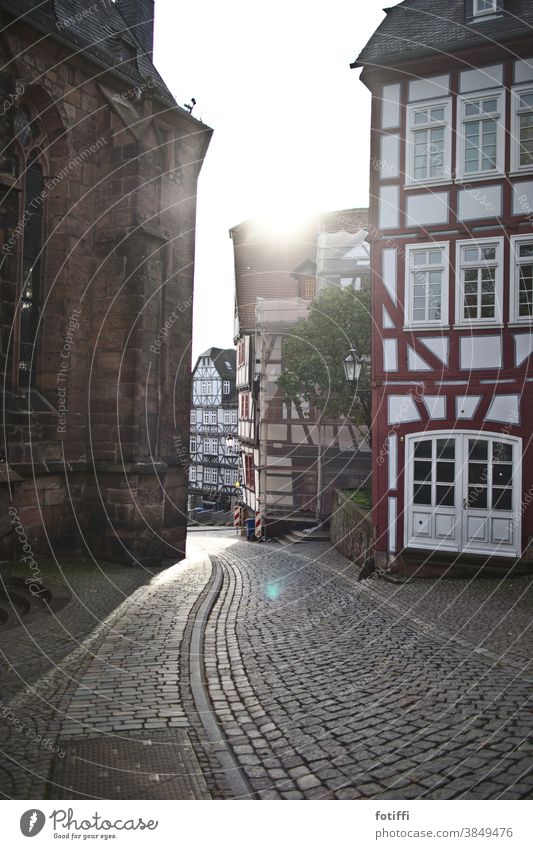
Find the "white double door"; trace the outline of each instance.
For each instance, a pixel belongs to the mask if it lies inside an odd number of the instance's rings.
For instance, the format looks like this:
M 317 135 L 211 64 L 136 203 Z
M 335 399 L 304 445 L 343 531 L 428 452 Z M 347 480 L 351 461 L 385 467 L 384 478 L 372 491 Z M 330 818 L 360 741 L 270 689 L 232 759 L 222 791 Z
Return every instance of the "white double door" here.
M 419 433 L 406 437 L 405 545 L 409 547 L 478 553 L 493 553 L 498 556 L 520 556 L 521 453 L 521 440 L 483 432 L 459 432 Z

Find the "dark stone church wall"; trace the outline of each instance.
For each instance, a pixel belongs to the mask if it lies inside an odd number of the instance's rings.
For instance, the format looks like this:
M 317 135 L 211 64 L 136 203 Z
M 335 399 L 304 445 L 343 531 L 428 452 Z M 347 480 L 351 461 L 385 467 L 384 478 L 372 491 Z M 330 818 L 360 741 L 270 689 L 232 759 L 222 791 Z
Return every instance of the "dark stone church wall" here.
M 175 444 L 188 444 L 196 181 L 210 137 L 210 130 L 177 110 L 165 108 L 162 119 L 171 139 L 177 139 L 180 168 L 168 155 L 152 116 L 163 108 L 147 90 L 132 112 L 114 109 L 113 98 L 128 87 L 80 55 L 70 59 L 66 50 L 47 38 L 34 47 L 35 33 L 19 24 L 8 35 L 11 51 L 20 54 L 15 67 L 0 46 L 0 64 L 13 68 L 14 81 L 23 84 L 29 101 L 43 104 L 42 122 L 52 135 L 46 158 L 46 174 L 53 180 L 44 204 L 46 241 L 42 279 L 43 302 L 38 343 L 37 389 L 44 400 L 43 409 L 29 415 L 10 404 L 4 424 L 9 468 L 20 478 L 9 487 L 0 483 L 0 502 L 13 503 L 36 552 L 48 557 L 51 548 L 89 550 L 98 557 L 158 565 L 164 556 L 179 559 L 185 552 L 187 477 Z M 16 536 L 0 531 L 0 558 L 16 556 Z M 62 419 L 57 414 L 61 388 L 67 409 Z

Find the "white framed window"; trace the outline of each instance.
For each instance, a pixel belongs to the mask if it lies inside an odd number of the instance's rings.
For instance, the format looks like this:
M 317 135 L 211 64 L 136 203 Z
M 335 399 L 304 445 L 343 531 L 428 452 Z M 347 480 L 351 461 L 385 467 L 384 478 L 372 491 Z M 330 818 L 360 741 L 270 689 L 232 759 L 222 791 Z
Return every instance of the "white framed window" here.
M 228 486 L 233 485 L 237 480 L 237 469 L 224 469 L 224 484 Z
M 210 425 L 217 425 L 217 414 L 216 410 L 203 410 L 203 424 Z
M 231 424 L 237 424 L 238 422 L 238 411 L 236 410 L 232 410 L 231 413 Z
M 230 381 L 223 381 L 223 394 L 229 394 L 230 392 Z
M 456 243 L 456 323 L 461 324 L 500 324 L 503 316 L 503 239 L 499 238 L 494 239 L 489 238 L 477 240 L 461 241 Z
M 205 395 L 207 394 L 207 381 L 203 380 L 202 380 L 200 384 L 200 394 Z
M 408 245 L 406 252 L 406 287 L 405 322 L 406 326 L 442 326 L 448 324 L 449 256 L 449 243 L 440 243 L 430 244 L 426 243 L 417 245 Z
M 197 479 L 197 469 L 195 465 L 191 465 L 189 468 L 189 480 L 191 483 L 195 483 Z
M 406 172 L 407 176 L 407 184 L 430 183 L 447 181 L 451 180 L 451 100 L 447 98 L 422 104 L 408 105 L 408 129 L 407 162 Z
M 218 481 L 218 477 L 217 468 L 213 467 L 204 467 L 204 474 L 203 479 L 204 483 L 212 484 L 216 484 Z
M 457 175 L 462 178 L 480 177 L 500 173 L 504 171 L 504 98 L 503 91 L 499 91 L 465 95 L 458 98 L 458 132 Z
M 240 419 L 248 419 L 250 411 L 249 398 L 249 393 L 245 391 L 245 392 L 240 393 L 239 397 L 240 405 Z
M 497 13 L 498 9 L 497 0 L 473 0 L 473 16 L 483 16 Z
M 231 419 L 232 411 L 228 410 L 224 410 L 223 413 L 223 424 L 227 425 L 231 424 Z
M 510 291 L 510 316 L 512 321 L 532 323 L 533 319 L 533 236 L 519 236 L 511 237 L 511 261 L 513 266 L 511 279 L 512 283 Z
M 514 172 L 529 171 L 533 170 L 533 87 L 530 83 L 528 86 L 513 89 L 512 94 L 511 169 Z
M 208 437 L 204 439 L 204 454 L 209 454 L 218 455 L 218 438 L 210 438 Z
M 195 453 L 197 450 L 197 437 L 195 436 L 191 436 L 190 439 L 190 453 Z
M 190 413 L 190 424 L 196 424 L 196 412 L 195 410 L 191 410 Z

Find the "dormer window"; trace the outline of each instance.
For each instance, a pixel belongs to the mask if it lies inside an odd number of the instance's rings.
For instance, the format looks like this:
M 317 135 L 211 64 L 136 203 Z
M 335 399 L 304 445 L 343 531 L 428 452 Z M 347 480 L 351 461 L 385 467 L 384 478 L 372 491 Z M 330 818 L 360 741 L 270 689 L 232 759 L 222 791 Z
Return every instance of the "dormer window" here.
M 498 13 L 498 0 L 474 0 L 473 5 L 473 15 L 476 17 L 481 17 Z

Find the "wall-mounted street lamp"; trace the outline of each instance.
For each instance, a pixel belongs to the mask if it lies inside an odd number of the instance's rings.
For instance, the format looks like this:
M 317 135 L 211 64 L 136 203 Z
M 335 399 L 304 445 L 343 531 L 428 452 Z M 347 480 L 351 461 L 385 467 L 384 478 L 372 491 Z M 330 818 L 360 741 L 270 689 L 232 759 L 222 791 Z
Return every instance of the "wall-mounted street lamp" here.
M 344 359 L 344 368 L 346 379 L 349 383 L 357 383 L 361 374 L 362 364 L 362 360 L 354 349 L 351 349 Z
M 234 438 L 232 434 L 228 433 L 226 436 L 226 446 L 229 452 L 233 448 L 234 444 Z

